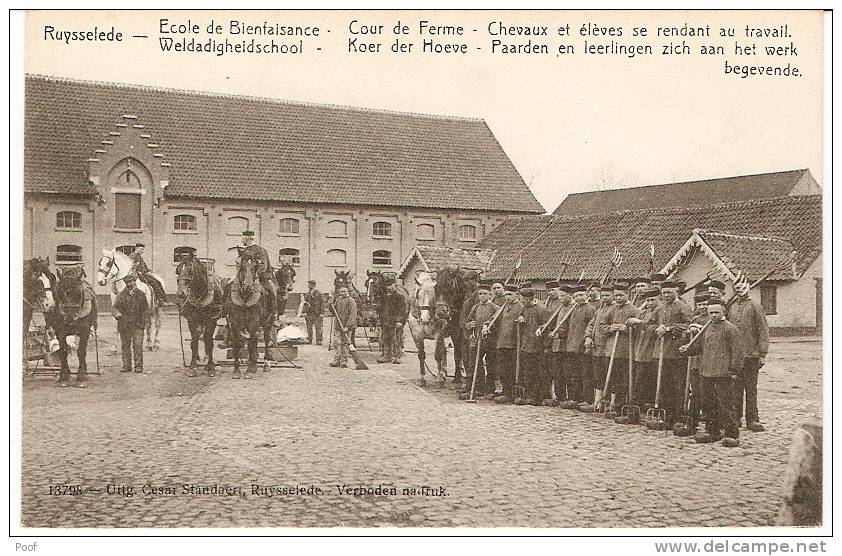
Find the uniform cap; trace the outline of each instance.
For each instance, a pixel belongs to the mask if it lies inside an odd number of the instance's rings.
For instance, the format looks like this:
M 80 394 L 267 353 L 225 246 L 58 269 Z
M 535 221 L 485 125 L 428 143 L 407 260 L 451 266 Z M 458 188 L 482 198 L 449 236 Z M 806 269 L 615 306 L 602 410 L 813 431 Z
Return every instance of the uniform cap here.
M 694 295 L 694 302 L 696 303 L 705 302 L 709 301 L 710 297 L 709 294 L 705 293 L 698 293 Z
M 250 230 L 246 230 L 241 234 L 245 237 L 252 237 L 255 235 L 254 231 Z
M 560 287 L 561 291 L 571 294 L 573 293 L 573 288 L 571 285 L 565 284 L 561 284 Z
M 661 282 L 665 280 L 667 278 L 665 274 L 661 273 L 656 273 L 651 276 L 651 281 L 654 282 Z
M 550 281 L 545 283 L 545 288 L 550 289 L 558 288 L 560 284 L 559 283 L 558 281 Z
M 712 287 L 717 289 L 721 291 L 725 291 L 725 284 L 722 282 L 718 280 L 712 280 L 707 283 L 708 287 Z
M 128 281 L 134 282 L 138 279 L 137 278 L 134 274 L 127 274 L 123 279 L 124 282 L 130 282 Z
M 621 290 L 626 291 L 630 288 L 628 282 L 622 281 L 617 281 L 613 286 L 613 290 Z
M 660 284 L 661 288 L 678 288 L 679 286 L 677 282 L 673 281 L 665 281 Z
M 507 292 L 515 292 L 515 294 L 518 290 L 517 286 L 508 284 L 507 284 L 505 285 L 504 286 L 504 290 Z
M 658 297 L 660 294 L 660 289 L 656 287 L 648 287 L 642 291 L 642 296 L 646 299 L 654 297 Z
M 633 283 L 636 284 L 644 283 L 647 284 L 651 284 L 652 280 L 650 278 L 646 277 L 639 277 L 634 279 Z
M 135 247 L 145 247 L 145 244 L 141 242 L 137 242 L 135 245 Z
M 586 293 L 588 290 L 588 286 L 584 284 L 580 284 L 572 287 L 572 293 L 577 293 L 582 292 Z

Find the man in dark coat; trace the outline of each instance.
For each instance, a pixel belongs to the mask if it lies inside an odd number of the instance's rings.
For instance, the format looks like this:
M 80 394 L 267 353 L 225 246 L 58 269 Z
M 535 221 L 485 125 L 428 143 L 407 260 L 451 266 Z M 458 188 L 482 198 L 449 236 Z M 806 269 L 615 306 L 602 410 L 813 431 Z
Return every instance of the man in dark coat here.
M 381 340 L 383 344 L 383 354 L 377 359 L 378 363 L 392 362 L 399 365 L 401 356 L 401 340 L 408 315 L 408 300 L 397 288 L 397 284 L 393 278 L 388 278 L 386 284 L 387 292 L 382 301 L 381 314 Z
M 545 322 L 548 317 L 546 306 L 536 301 L 534 288 L 529 286 L 521 288 L 520 293 L 524 306 L 518 320 L 521 325 L 520 329 L 521 339 L 520 345 L 521 349 L 520 384 L 525 387 L 525 398 L 521 400 L 515 400 L 515 404 L 526 405 L 539 405 L 543 402 L 539 390 L 539 382 L 543 360 L 544 340 L 543 336 L 535 333 Z
M 643 299 L 643 305 L 638 316 L 629 319 L 626 323 L 633 327 L 634 343 L 634 367 L 635 389 L 638 402 L 644 405 L 652 406 L 655 400 L 657 355 L 657 336 L 655 332 L 657 325 L 657 310 L 660 304 L 660 288 L 649 286 L 638 294 L 639 299 Z
M 747 282 L 737 282 L 735 286 L 736 300 L 731 306 L 728 312 L 728 320 L 739 329 L 745 352 L 745 357 L 743 367 L 737 377 L 736 392 L 737 416 L 738 424 L 742 419 L 744 406 L 746 426 L 750 431 L 759 432 L 765 430 L 760 423 L 757 402 L 757 386 L 760 367 L 764 365 L 769 346 L 769 329 L 765 314 L 761 306 L 751 298 L 750 287 Z M 745 396 L 745 407 L 742 401 Z
M 121 372 L 132 372 L 132 364 L 136 373 L 143 373 L 143 336 L 145 327 L 149 318 L 149 308 L 145 294 L 136 288 L 136 277 L 130 273 L 124 278 L 125 288 L 117 294 L 111 309 L 114 316 L 117 320 L 117 329 L 121 339 L 122 361 L 122 367 Z
M 659 342 L 663 337 L 663 354 L 662 383 L 660 405 L 666 412 L 666 424 L 670 429 L 682 411 L 684 387 L 686 376 L 686 360 L 679 353 L 677 348 L 683 343 L 684 336 L 692 319 L 692 312 L 688 305 L 678 298 L 679 286 L 676 282 L 665 281 L 661 283 L 662 301 L 656 312 L 656 332 Z
M 611 406 L 618 410 L 628 395 L 628 380 L 630 360 L 629 353 L 631 330 L 627 324 L 628 318 L 637 317 L 640 311 L 636 306 L 631 303 L 629 296 L 629 285 L 624 282 L 616 282 L 613 290 L 614 303 L 608 311 L 601 325 L 602 333 L 606 336 L 607 346 L 607 354 L 610 360 L 611 351 L 615 351 L 610 381 L 608 387 L 612 399 Z M 608 392 L 603 393 L 607 396 Z
M 161 283 L 153 274 L 143 258 L 143 254 L 145 250 L 145 244 L 138 242 L 135 246 L 135 250 L 127 256 L 133 261 L 133 273 L 143 282 L 152 288 L 156 296 L 158 305 L 166 306 L 173 305 L 167 299 L 166 294 Z
M 723 445 L 727 447 L 738 447 L 739 426 L 734 405 L 734 384 L 743 367 L 743 348 L 739 330 L 724 318 L 724 305 L 717 303 L 710 303 L 707 308 L 711 322 L 700 338 L 695 341 L 692 346 L 683 345 L 678 348 L 679 353 L 690 355 L 699 355 L 699 363 L 702 382 L 703 407 L 707 416 L 705 432 L 696 435 L 695 440 L 699 443 L 707 443 L 723 439 Z
M 308 343 L 313 343 L 315 341 L 318 345 L 322 345 L 323 341 L 323 317 L 324 303 L 323 294 L 316 288 L 316 281 L 312 279 L 308 281 L 308 291 L 304 296 L 304 301 L 305 305 L 304 312 L 308 338 Z
M 569 309 L 570 313 L 566 322 L 560 327 L 559 336 L 566 338 L 563 346 L 566 376 L 565 385 L 567 392 L 567 400 L 580 400 L 591 389 L 589 359 L 586 355 L 585 342 L 587 327 L 597 311 L 588 303 L 587 285 L 579 285 L 572 287 L 574 305 Z M 566 315 L 566 311 L 558 317 L 562 319 Z
M 519 299 L 517 286 L 512 285 L 505 285 L 506 301 L 496 322 L 490 329 L 487 323 L 483 330 L 484 336 L 490 332 L 496 334 L 496 369 L 502 385 L 502 392 L 500 396 L 495 397 L 494 401 L 498 403 L 511 403 L 513 399 L 512 388 L 515 382 L 516 349 L 517 343 L 518 319 L 523 311 L 523 306 Z

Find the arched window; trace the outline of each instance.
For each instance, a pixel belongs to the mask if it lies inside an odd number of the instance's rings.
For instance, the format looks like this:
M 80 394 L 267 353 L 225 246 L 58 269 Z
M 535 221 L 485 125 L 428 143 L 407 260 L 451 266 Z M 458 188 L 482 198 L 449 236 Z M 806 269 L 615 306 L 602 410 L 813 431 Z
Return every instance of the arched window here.
M 279 234 L 286 236 L 299 236 L 299 220 L 294 218 L 283 218 L 279 220 Z
M 245 217 L 239 216 L 232 216 L 228 218 L 227 223 L 226 233 L 229 235 L 242 235 L 243 232 L 249 230 L 249 219 Z
M 60 229 L 72 229 L 76 230 L 81 229 L 81 215 L 79 212 L 71 211 L 62 211 L 57 213 L 56 218 L 56 227 Z
M 347 225 L 346 221 L 340 220 L 332 220 L 327 223 L 326 237 L 337 238 L 343 238 L 348 236 Z
M 116 250 L 128 256 L 135 252 L 137 246 L 133 245 L 123 245 L 117 247 Z
M 339 249 L 332 249 L 327 251 L 328 266 L 346 266 L 346 251 Z
M 288 263 L 294 266 L 300 266 L 300 253 L 298 249 L 290 248 L 284 248 L 279 251 L 279 264 Z
M 373 252 L 372 264 L 376 266 L 391 266 L 391 252 L 387 250 L 377 250 Z
M 82 262 L 82 248 L 77 245 L 59 245 L 56 250 L 56 263 L 67 264 L 77 264 Z
M 176 263 L 180 262 L 182 254 L 191 255 L 189 254 L 195 255 L 197 249 L 192 247 L 186 246 L 180 246 L 173 249 L 173 262 Z
M 458 227 L 458 237 L 460 241 L 476 241 L 476 233 L 477 231 L 476 226 L 472 225 L 465 224 Z
M 435 240 L 435 226 L 431 224 L 425 223 L 416 225 L 416 238 L 419 240 Z
M 197 222 L 196 217 L 191 215 L 185 214 L 174 215 L 173 228 L 176 231 L 193 231 L 197 230 Z
M 392 226 L 390 222 L 380 221 L 373 224 L 373 237 L 392 237 Z

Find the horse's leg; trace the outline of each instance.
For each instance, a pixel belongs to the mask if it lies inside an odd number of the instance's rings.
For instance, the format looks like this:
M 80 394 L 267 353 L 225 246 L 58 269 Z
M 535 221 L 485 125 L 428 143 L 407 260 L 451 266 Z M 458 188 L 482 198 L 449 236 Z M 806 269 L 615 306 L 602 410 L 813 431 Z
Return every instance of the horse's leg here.
M 435 357 L 438 375 L 437 379 L 440 386 L 443 386 L 446 380 L 446 346 L 443 338 L 439 336 L 436 340 L 435 353 Z
M 59 383 L 66 385 L 70 379 L 70 371 L 68 363 L 68 348 L 66 340 L 67 333 L 63 330 L 56 331 L 56 336 L 59 343 L 59 349 L 58 354 L 60 362 L 60 366 Z
M 83 331 L 79 336 L 79 342 L 77 350 L 77 353 L 79 365 L 76 378 L 78 383 L 84 382 L 87 378 L 87 366 L 86 359 L 87 347 L 91 332 L 90 326 L 88 323 L 87 331 Z
M 240 362 L 239 360 L 240 356 L 240 351 L 242 340 L 239 328 L 240 328 L 239 323 L 229 321 L 228 325 L 229 327 L 229 335 L 230 335 L 233 352 L 234 365 L 233 378 L 238 379 L 240 378 L 240 372 L 239 368 Z
M 419 386 L 426 387 L 425 368 L 425 362 L 426 356 L 424 346 L 424 338 L 419 339 L 414 339 L 416 346 L 418 357 L 419 363 L 420 373 Z
M 206 362 L 206 371 L 209 376 L 215 376 L 215 369 L 213 357 L 214 341 L 214 335 L 216 327 L 216 319 L 209 319 L 205 321 L 204 335 Z
M 461 334 L 458 329 L 451 335 L 454 351 L 454 371 L 455 375 L 453 380 L 455 384 L 462 382 L 463 372 L 464 370 L 462 349 Z M 445 365 L 446 363 L 446 351 L 445 353 Z
M 246 378 L 252 378 L 256 372 L 258 349 L 258 330 L 256 325 L 254 331 L 250 334 L 250 338 L 248 340 L 248 361 L 247 365 Z
M 196 376 L 199 359 L 198 346 L 200 338 L 202 334 L 201 327 L 195 314 L 193 317 L 187 319 L 190 333 L 190 345 L 191 351 L 190 370 L 188 374 L 191 377 Z
M 158 351 L 160 348 L 159 338 L 159 334 L 161 326 L 161 322 L 160 311 L 156 305 L 154 312 L 154 330 L 153 351 Z

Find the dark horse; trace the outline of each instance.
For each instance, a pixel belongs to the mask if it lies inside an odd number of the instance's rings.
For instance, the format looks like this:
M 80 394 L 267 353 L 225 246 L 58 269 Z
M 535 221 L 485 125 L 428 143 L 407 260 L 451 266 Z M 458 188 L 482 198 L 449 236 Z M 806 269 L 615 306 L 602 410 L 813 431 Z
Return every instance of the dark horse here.
M 282 320 L 286 310 L 286 306 L 288 298 L 288 294 L 292 291 L 295 279 L 296 272 L 292 264 L 284 261 L 280 267 L 274 271 L 275 279 L 278 287 L 277 312 L 278 318 Z
M 271 339 L 273 310 L 267 304 L 268 297 L 261 284 L 257 274 L 260 262 L 258 258 L 238 247 L 239 255 L 236 275 L 230 284 L 226 306 L 226 318 L 229 328 L 234 358 L 233 378 L 240 378 L 240 353 L 244 337 L 247 339 L 248 359 L 246 378 L 253 378 L 257 366 L 258 338 L 259 329 L 263 329 L 265 346 L 273 345 Z
M 463 350 L 466 344 L 463 337 L 459 318 L 464 304 L 475 291 L 480 274 L 474 271 L 462 269 L 458 268 L 443 268 L 437 272 L 436 281 L 436 297 L 444 300 L 450 309 L 452 316 L 445 330 L 445 335 L 450 337 L 454 350 L 454 363 L 455 373 L 454 382 L 460 382 L 464 369 L 464 361 Z
M 363 314 L 363 318 L 375 319 L 375 326 L 379 327 L 382 320 L 381 314 L 382 314 L 383 301 L 387 293 L 387 279 L 395 281 L 398 291 L 404 295 L 408 304 L 410 298 L 409 293 L 400 281 L 396 279 L 396 273 L 392 272 L 372 271 L 367 271 L 367 278 L 365 284 L 365 290 L 366 308 L 370 308 L 370 314 Z M 381 341 L 381 352 L 385 349 Z M 406 307 L 407 312 L 410 307 Z
M 92 330 L 97 324 L 97 304 L 94 292 L 84 279 L 85 275 L 83 267 L 57 268 L 57 278 L 53 288 L 56 304 L 53 310 L 45 314 L 46 324 L 53 329 L 59 344 L 58 355 L 61 363 L 59 384 L 65 386 L 69 384 L 70 372 L 68 364 L 68 351 L 67 336 L 76 334 L 79 338 L 77 352 L 79 363 L 77 375 L 77 385 L 84 385 L 87 373 L 86 354 L 88 341 Z
M 55 301 L 53 293 L 53 288 L 57 278 L 49 269 L 49 258 L 34 258 L 24 261 L 22 282 L 23 288 L 23 333 L 25 339 L 34 312 L 49 313 L 55 306 Z
M 213 338 L 217 322 L 221 315 L 223 292 L 221 281 L 218 277 L 209 273 L 207 265 L 201 260 L 191 253 L 183 255 L 176 271 L 177 277 L 177 293 L 180 313 L 187 321 L 191 336 L 191 359 L 189 376 L 196 376 L 199 359 L 198 346 L 200 338 L 204 340 L 207 376 L 215 376 L 215 370 L 213 356 Z
M 335 270 L 334 289 L 334 298 L 336 298 L 340 287 L 347 287 L 350 295 L 356 303 L 358 311 L 357 325 L 373 329 L 377 326 L 377 314 L 372 304 L 362 295 L 353 282 L 353 276 L 350 271 L 341 271 Z M 356 333 L 356 329 L 351 331 L 351 343 L 355 346 Z

